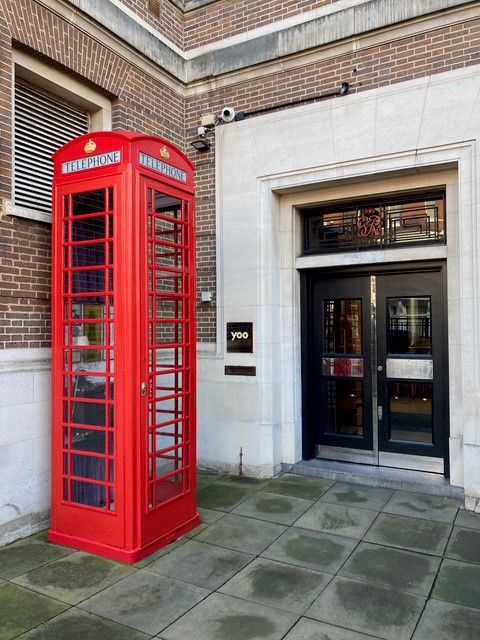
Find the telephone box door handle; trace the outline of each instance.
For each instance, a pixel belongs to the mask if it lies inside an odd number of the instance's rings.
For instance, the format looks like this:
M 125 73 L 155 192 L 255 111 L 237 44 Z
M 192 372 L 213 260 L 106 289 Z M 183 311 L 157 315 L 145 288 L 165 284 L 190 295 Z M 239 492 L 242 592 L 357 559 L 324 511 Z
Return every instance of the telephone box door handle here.
M 147 387 L 146 383 L 144 382 L 142 382 L 141 385 L 141 395 L 144 396 L 146 395 Z

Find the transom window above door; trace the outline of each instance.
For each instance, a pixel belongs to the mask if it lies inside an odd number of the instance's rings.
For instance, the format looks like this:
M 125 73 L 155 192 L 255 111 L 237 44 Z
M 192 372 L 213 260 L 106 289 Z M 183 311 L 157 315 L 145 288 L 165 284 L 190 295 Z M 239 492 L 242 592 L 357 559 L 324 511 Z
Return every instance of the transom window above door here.
M 303 255 L 356 250 L 370 250 L 422 244 L 445 244 L 445 195 L 441 190 L 432 192 L 411 192 L 407 195 L 398 194 L 385 197 L 374 196 L 368 199 L 350 200 L 335 204 L 317 205 L 301 209 L 303 224 Z

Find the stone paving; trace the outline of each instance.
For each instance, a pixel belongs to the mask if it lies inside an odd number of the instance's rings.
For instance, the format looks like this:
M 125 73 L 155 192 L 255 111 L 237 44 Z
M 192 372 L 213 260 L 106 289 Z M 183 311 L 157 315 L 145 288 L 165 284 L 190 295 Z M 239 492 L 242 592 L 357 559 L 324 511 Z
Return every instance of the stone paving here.
M 45 542 L 45 532 L 0 549 L 0 640 L 186 640 L 367 640 L 373 638 L 388 640 L 474 640 L 480 637 L 480 516 L 462 510 L 459 500 L 288 474 L 266 481 L 199 471 L 198 503 L 202 523 L 197 529 L 135 565 L 127 565 Z

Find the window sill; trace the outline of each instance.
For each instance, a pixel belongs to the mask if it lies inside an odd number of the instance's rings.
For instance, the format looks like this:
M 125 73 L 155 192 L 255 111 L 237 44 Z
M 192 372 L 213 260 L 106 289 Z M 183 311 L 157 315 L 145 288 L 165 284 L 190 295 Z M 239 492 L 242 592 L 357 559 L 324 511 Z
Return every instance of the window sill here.
M 4 211 L 5 215 L 10 216 L 28 219 L 49 224 L 51 224 L 51 214 L 40 212 L 35 210 L 17 206 L 13 204 L 10 200 L 4 200 Z

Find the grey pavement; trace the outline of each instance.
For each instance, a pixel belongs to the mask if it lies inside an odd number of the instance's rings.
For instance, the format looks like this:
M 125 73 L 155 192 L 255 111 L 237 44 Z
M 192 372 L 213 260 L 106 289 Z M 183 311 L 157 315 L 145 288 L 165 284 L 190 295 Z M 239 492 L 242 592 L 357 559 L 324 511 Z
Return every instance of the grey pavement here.
M 388 640 L 480 640 L 480 515 L 465 512 L 457 499 L 288 474 L 264 481 L 199 471 L 197 499 L 202 523 L 195 530 L 133 566 L 45 542 L 45 532 L 0 549 L 0 640 L 186 640 L 367 640 L 373 638 Z

